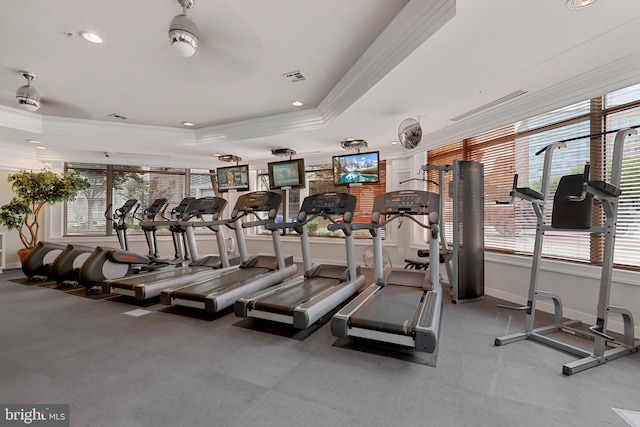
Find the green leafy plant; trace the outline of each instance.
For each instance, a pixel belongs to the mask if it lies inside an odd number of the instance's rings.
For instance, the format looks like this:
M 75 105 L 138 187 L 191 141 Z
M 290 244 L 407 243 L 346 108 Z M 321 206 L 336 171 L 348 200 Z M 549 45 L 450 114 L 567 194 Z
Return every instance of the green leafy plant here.
M 47 168 L 37 172 L 25 170 L 9 175 L 8 180 L 10 182 L 15 195 L 11 202 L 0 207 L 0 225 L 4 225 L 9 230 L 15 229 L 19 230 L 20 239 L 26 250 L 35 247 L 38 242 L 38 236 L 40 224 L 38 215 L 46 203 L 52 204 L 75 199 L 78 193 L 88 188 L 90 184 L 87 180 L 73 174 L 63 175 L 55 173 Z

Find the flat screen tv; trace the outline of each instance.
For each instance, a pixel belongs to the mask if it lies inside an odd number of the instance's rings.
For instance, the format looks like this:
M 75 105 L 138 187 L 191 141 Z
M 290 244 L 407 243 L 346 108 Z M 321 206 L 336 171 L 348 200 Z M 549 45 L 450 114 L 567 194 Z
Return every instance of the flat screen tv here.
M 227 192 L 230 190 L 245 191 L 249 191 L 249 169 L 248 165 L 239 165 L 237 166 L 221 167 L 217 169 L 218 192 Z
M 268 171 L 270 190 L 281 189 L 284 187 L 297 188 L 305 188 L 305 170 L 304 159 L 297 159 L 295 160 L 291 160 L 268 163 Z
M 378 167 L 379 161 L 379 152 L 375 152 L 371 152 L 337 156 L 332 157 L 334 185 L 367 184 L 379 183 L 379 171 Z

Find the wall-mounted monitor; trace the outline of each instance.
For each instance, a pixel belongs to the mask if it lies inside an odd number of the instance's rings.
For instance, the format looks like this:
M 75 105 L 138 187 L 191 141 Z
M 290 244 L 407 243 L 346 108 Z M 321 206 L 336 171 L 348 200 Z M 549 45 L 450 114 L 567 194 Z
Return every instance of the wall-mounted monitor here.
M 305 181 L 305 170 L 304 159 L 298 159 L 292 160 L 268 163 L 268 173 L 270 186 L 270 190 L 281 189 L 284 187 L 299 188 L 304 188 L 306 184 Z
M 334 185 L 364 184 L 379 183 L 379 152 L 362 153 L 337 156 L 332 157 Z
M 221 167 L 216 170 L 217 174 L 218 190 L 220 192 L 227 192 L 230 190 L 245 191 L 249 191 L 249 169 L 248 165 L 240 165 L 236 166 Z

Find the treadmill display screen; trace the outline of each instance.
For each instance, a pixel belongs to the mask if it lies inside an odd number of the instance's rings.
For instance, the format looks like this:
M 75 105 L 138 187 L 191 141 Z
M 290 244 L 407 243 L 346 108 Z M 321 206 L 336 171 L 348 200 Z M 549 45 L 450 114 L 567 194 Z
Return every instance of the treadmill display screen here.
M 220 214 L 226 205 L 226 200 L 222 198 L 216 197 L 206 197 L 198 199 L 192 201 L 187 208 L 186 213 L 192 216 L 201 215 L 213 215 L 215 216 Z
M 281 195 L 278 193 L 267 191 L 261 192 L 254 192 L 243 195 L 237 201 L 234 210 L 249 212 L 267 212 L 274 209 L 277 211 L 279 208 L 281 200 Z
M 439 195 L 423 191 L 396 191 L 383 194 L 376 197 L 373 210 L 382 214 L 393 214 L 398 213 L 417 214 L 421 215 L 426 214 L 433 210 L 438 210 L 439 200 Z
M 152 213 L 156 214 L 164 207 L 167 202 L 167 199 L 163 198 L 158 198 L 160 199 L 155 199 L 151 205 L 147 208 L 148 213 Z
M 395 208 L 410 208 L 416 206 L 420 206 L 420 200 L 419 196 L 402 195 L 402 196 L 399 195 L 385 200 L 385 206 Z
M 305 212 L 308 214 L 317 214 L 322 213 L 332 215 L 336 215 L 343 214 L 347 212 L 352 212 L 355 210 L 356 200 L 355 196 L 344 193 L 319 193 L 321 194 L 312 195 L 305 198 L 299 211 Z

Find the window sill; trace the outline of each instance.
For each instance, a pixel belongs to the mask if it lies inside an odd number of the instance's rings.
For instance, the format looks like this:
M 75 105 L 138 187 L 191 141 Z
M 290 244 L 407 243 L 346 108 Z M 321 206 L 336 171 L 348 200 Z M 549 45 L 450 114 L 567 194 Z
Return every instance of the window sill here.
M 599 266 L 587 265 L 555 260 L 541 259 L 541 270 L 544 271 L 592 279 L 599 280 L 601 276 L 601 269 Z M 489 262 L 514 266 L 530 269 L 532 260 L 531 257 L 490 252 L 485 252 L 485 262 Z M 612 281 L 616 283 L 635 286 L 640 286 L 640 273 L 632 271 L 617 269 L 614 268 L 612 274 Z

